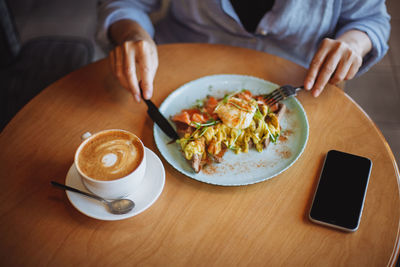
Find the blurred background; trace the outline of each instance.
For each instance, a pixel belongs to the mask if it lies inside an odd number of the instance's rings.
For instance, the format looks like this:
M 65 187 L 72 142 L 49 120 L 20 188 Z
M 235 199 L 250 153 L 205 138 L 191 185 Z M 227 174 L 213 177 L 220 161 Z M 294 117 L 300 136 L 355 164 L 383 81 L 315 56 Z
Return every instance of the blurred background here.
M 21 106 L 50 83 L 62 77 L 67 73 L 88 63 L 103 58 L 105 55 L 97 45 L 94 38 L 97 17 L 96 10 L 97 0 L 8 0 L 7 2 L 10 12 L 10 17 L 17 34 L 17 39 L 13 41 L 19 43 L 20 49 L 14 53 L 24 53 L 25 61 L 14 64 L 14 72 L 10 72 L 9 67 L 0 66 L 0 78 L 2 85 L 2 102 L 6 102 L 2 107 L 1 114 L 13 115 L 17 110 L 4 107 L 13 102 Z M 400 0 L 387 0 L 387 6 L 391 19 L 392 28 L 389 43 L 390 48 L 385 58 L 364 75 L 346 83 L 345 91 L 360 105 L 380 129 L 388 142 L 399 165 L 400 161 Z M 34 60 L 45 66 L 35 73 L 25 73 L 24 80 L 36 85 L 27 92 L 15 94 L 15 90 L 25 90 L 26 84 L 21 82 L 21 77 L 13 77 L 15 70 L 19 70 Z M 47 84 L 38 79 L 39 75 L 46 75 Z M 155 20 L 162 16 L 162 11 L 152 15 Z M 4 21 L 5 17 L 4 10 L 0 9 L 0 19 Z M 57 63 L 52 61 L 54 53 L 58 55 Z M 1 130 L 8 120 L 2 118 Z M 13 78 L 8 86 L 4 81 L 9 79 Z M 7 91 L 7 88 L 13 88 L 13 92 Z M 3 5 L 5 0 L 0 0 Z M 64 62 L 60 68 L 60 62 Z

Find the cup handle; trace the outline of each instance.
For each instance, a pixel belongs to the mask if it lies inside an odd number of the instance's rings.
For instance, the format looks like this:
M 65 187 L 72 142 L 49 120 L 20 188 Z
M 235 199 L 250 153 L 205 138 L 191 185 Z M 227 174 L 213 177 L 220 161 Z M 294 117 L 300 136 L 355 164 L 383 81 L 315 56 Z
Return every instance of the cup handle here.
M 90 137 L 92 134 L 89 132 L 84 132 L 86 133 L 82 134 L 81 138 L 82 140 L 83 141 Z

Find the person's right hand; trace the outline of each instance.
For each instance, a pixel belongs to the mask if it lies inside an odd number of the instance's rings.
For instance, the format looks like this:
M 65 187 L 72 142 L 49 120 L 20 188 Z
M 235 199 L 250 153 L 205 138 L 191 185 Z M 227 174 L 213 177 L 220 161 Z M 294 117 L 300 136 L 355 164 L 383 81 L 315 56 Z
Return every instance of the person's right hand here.
M 110 33 L 119 44 L 109 53 L 109 58 L 112 71 L 119 81 L 121 85 L 132 93 L 136 101 L 140 103 L 141 95 L 140 89 L 143 89 L 143 95 L 145 99 L 151 99 L 153 92 L 153 83 L 157 68 L 158 68 L 158 59 L 157 48 L 154 42 L 148 34 L 135 22 L 127 24 L 122 21 L 122 24 L 117 29 Z M 123 36 L 118 36 L 119 32 L 123 32 Z M 131 30 L 129 35 L 125 34 Z M 123 39 L 123 41 L 118 41 L 118 39 Z M 133 25 L 135 28 L 132 30 Z

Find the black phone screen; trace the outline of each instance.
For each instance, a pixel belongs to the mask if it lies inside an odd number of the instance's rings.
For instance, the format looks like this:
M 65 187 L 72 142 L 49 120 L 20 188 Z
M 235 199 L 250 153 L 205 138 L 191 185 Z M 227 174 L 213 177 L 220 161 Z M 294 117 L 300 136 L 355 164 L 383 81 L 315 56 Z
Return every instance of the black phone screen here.
M 334 150 L 330 150 L 327 154 L 310 212 L 310 219 L 316 221 L 335 226 L 353 231 L 357 229 L 359 224 L 370 174 L 372 163 L 368 158 L 358 156 Z

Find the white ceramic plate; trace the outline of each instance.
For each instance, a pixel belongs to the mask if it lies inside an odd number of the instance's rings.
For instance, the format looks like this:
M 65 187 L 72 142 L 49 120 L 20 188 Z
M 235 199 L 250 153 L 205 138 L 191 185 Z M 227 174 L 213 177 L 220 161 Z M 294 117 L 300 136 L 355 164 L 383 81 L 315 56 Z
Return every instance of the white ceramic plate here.
M 129 213 L 117 215 L 108 212 L 105 205 L 98 201 L 70 191 L 66 191 L 67 196 L 73 206 L 82 213 L 90 217 L 101 220 L 120 220 L 132 217 L 142 212 L 151 206 L 159 197 L 163 189 L 165 181 L 165 171 L 162 162 L 154 152 L 147 148 L 145 148 L 146 154 L 146 171 L 145 176 L 141 184 L 139 189 L 132 194 L 127 196 L 127 198 L 133 200 L 135 202 L 135 206 Z M 74 163 L 67 174 L 65 184 L 69 186 L 74 187 L 83 191 L 89 192 L 83 184 Z
M 222 163 L 208 165 L 199 173 L 194 172 L 182 155 L 178 143 L 168 144 L 170 140 L 156 124 L 154 128 L 154 134 L 155 142 L 162 156 L 176 169 L 187 176 L 202 182 L 218 185 L 235 186 L 257 183 L 271 178 L 288 169 L 300 156 L 304 150 L 308 139 L 309 129 L 307 117 L 303 108 L 299 101 L 292 97 L 282 102 L 289 108 L 281 122 L 282 130 L 286 140 L 280 140 L 275 144 L 271 144 L 261 153 L 253 149 L 247 153 L 237 154 L 229 150 L 224 156 Z M 185 84 L 170 94 L 163 102 L 159 109 L 167 119 L 184 109 L 194 106 L 197 100 L 202 100 L 208 95 L 222 98 L 225 94 L 248 88 L 255 95 L 268 93 L 279 86 L 259 78 L 241 75 L 212 75 L 195 80 Z

